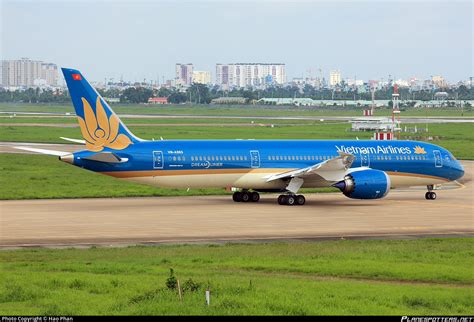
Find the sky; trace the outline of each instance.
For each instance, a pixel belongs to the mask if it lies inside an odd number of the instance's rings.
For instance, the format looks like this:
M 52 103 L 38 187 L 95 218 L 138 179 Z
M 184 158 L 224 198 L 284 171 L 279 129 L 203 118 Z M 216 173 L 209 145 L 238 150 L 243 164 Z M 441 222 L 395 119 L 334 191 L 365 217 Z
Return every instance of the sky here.
M 466 80 L 473 75 L 473 1 L 410 1 L 406 0 L 390 1 L 306 1 L 302 0 L 186 1 L 108 1 L 104 0 L 88 1 L 26 1 L 0 0 L 1 39 L 0 48 L 1 59 L 17 59 L 22 57 L 54 63 L 60 66 L 80 69 L 88 79 L 98 81 L 110 78 L 136 81 L 174 78 L 175 63 L 194 63 L 194 70 L 209 70 L 215 77 L 215 64 L 243 62 L 286 63 L 287 79 L 309 75 L 318 76 L 320 68 L 327 80 L 330 70 L 340 70 L 343 78 L 371 79 L 404 78 L 416 77 L 421 79 L 440 74 L 450 81 Z

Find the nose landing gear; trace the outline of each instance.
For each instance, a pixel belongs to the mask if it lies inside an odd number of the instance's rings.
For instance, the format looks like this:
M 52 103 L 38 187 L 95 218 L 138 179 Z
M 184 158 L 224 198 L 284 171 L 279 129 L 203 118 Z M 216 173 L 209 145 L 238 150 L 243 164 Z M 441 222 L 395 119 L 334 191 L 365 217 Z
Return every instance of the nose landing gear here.
M 425 195 L 425 199 L 430 200 L 435 200 L 437 197 L 436 193 L 434 192 L 433 191 L 434 188 L 433 185 L 428 185 L 427 187 L 428 191 Z

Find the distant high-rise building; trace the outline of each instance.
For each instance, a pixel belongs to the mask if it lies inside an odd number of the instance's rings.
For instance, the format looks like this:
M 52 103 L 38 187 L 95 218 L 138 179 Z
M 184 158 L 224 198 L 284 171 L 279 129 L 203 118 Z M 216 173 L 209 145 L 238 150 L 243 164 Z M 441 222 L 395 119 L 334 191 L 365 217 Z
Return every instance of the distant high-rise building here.
M 57 86 L 58 82 L 58 69 L 57 65 L 49 63 L 43 63 L 42 66 L 42 79 L 44 79 L 45 80 L 47 85 L 56 86 Z
M 192 84 L 193 74 L 193 64 L 189 63 L 187 64 L 183 64 L 177 63 L 176 66 L 176 78 L 175 76 L 176 85 L 190 85 Z
M 57 86 L 58 82 L 58 70 L 57 65 L 40 61 L 34 61 L 27 58 L 22 58 L 19 60 L 2 60 L 1 77 L 1 84 L 6 87 L 15 86 L 20 86 L 31 87 L 40 84 L 42 85 Z
M 337 85 L 341 83 L 341 72 L 338 70 L 334 70 L 330 71 L 329 85 L 332 87 Z
M 216 84 L 224 88 L 237 87 L 251 87 L 269 84 L 282 84 L 286 83 L 286 77 L 285 64 L 279 63 L 234 63 L 230 64 L 216 64 Z
M 193 71 L 192 77 L 192 81 L 193 83 L 206 84 L 210 84 L 211 82 L 211 75 L 210 71 Z
M 444 77 L 437 75 L 431 77 L 431 80 L 435 86 L 439 88 L 443 88 L 447 87 L 447 84 L 444 78 Z

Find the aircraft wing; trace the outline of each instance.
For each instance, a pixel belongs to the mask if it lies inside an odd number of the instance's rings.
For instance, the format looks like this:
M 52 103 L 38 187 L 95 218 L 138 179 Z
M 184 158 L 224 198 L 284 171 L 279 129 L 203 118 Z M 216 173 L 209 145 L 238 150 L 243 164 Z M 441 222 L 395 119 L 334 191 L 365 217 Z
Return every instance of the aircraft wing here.
M 278 180 L 290 180 L 287 189 L 293 192 L 297 191 L 303 184 L 305 179 L 311 180 L 315 177 L 319 177 L 328 182 L 333 182 L 342 180 L 347 173 L 347 171 L 351 166 L 355 158 L 352 154 L 348 154 L 343 152 L 338 152 L 339 156 L 308 167 L 273 175 L 267 178 L 267 182 Z

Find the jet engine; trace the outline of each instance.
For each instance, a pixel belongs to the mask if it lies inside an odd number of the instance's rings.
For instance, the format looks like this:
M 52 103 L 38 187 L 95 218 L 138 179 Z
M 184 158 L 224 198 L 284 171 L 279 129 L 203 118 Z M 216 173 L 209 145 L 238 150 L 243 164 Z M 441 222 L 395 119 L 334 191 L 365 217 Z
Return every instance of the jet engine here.
M 383 198 L 389 192 L 391 183 L 388 175 L 384 171 L 369 169 L 368 170 L 364 170 L 352 172 L 346 175 L 343 180 L 333 185 L 341 190 L 345 196 L 354 199 L 376 199 Z

